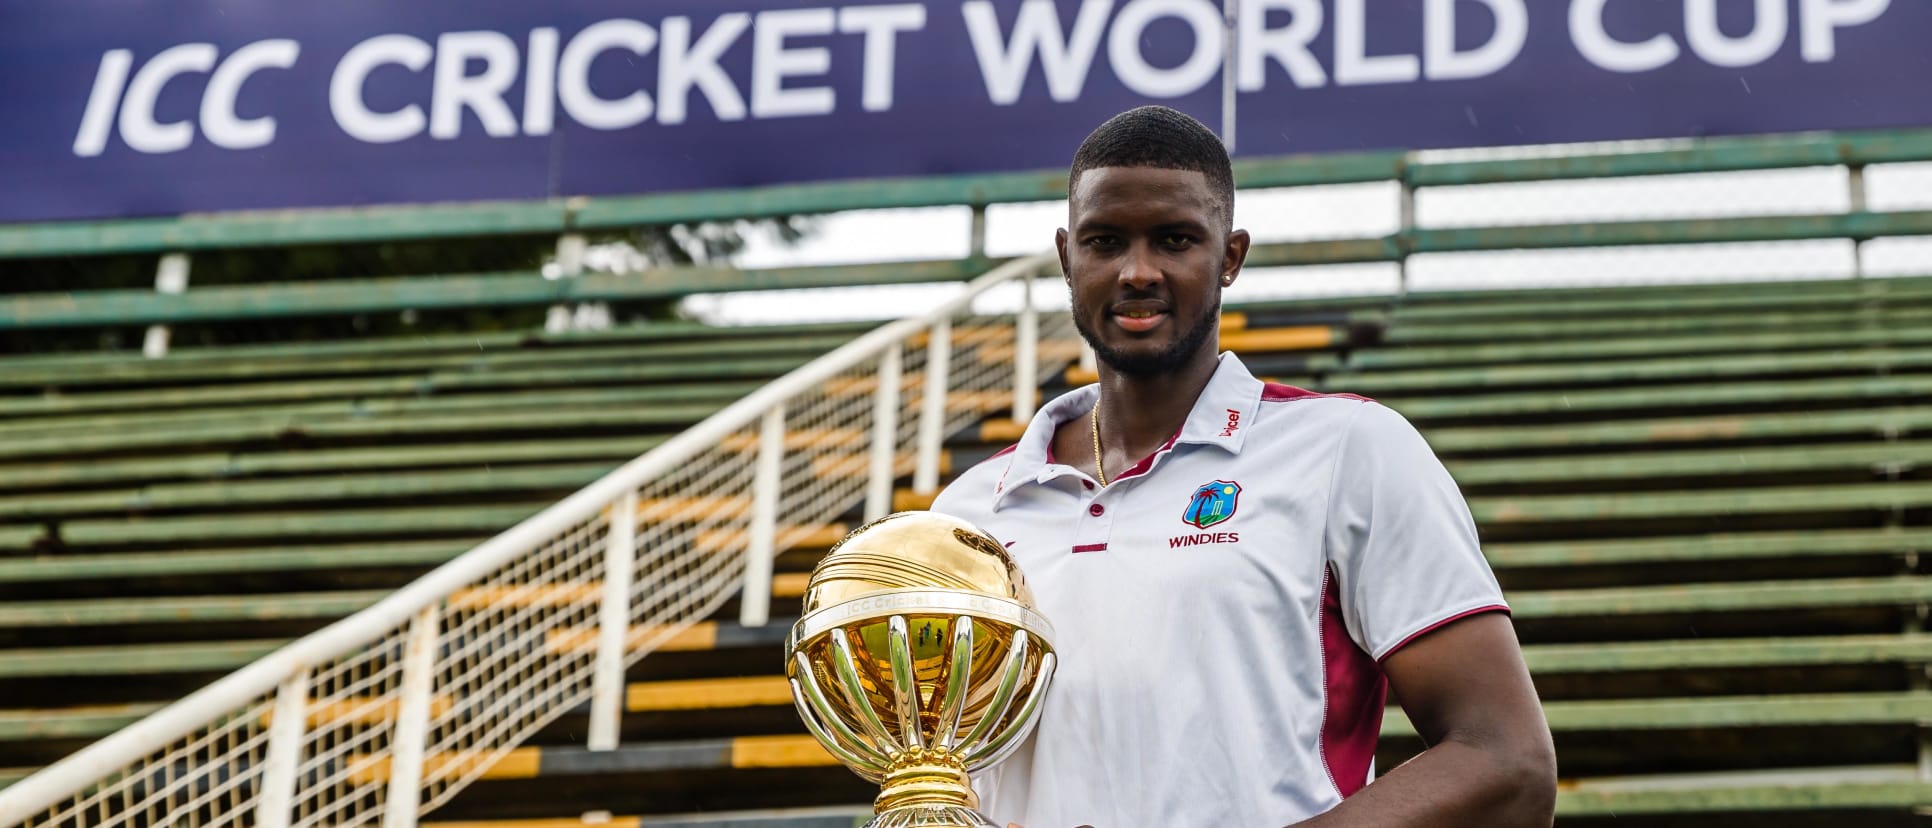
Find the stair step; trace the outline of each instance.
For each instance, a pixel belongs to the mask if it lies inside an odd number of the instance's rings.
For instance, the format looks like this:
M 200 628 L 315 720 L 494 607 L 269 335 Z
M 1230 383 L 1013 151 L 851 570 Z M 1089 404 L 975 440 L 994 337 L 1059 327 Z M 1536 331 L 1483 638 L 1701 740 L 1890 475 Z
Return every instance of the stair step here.
M 142 675 L 212 671 L 231 671 L 242 667 L 288 643 L 284 640 L 259 641 L 195 642 L 180 644 L 152 644 L 19 650 L 0 650 L 0 678 L 103 675 Z
M 199 576 L 265 572 L 287 572 L 438 565 L 452 559 L 483 541 L 484 537 L 468 541 L 430 541 L 253 548 L 230 550 L 191 550 L 145 553 L 49 555 L 16 559 L 0 559 L 0 583 L 23 583 L 75 580 L 111 580 L 165 576 Z
M 0 710 L 0 743 L 50 739 L 92 739 L 107 735 L 135 722 L 166 705 L 160 703 L 132 703 L 113 705 L 83 706 L 50 709 Z
M 1784 727 L 1885 724 L 1912 725 L 1932 717 L 1932 692 L 1888 692 L 1780 696 L 1561 701 L 1544 702 L 1544 711 L 1553 732 L 1667 730 L 1778 726 Z M 1380 731 L 1383 738 L 1415 736 L 1414 726 L 1399 710 L 1391 707 Z
M 630 632 L 630 642 L 633 649 L 649 638 L 669 635 L 654 652 L 682 652 L 777 647 L 783 643 L 797 617 L 774 617 L 764 626 L 746 627 L 732 621 L 702 621 L 671 633 L 652 627 L 634 626 Z M 580 654 L 595 652 L 597 634 L 595 629 L 552 630 L 545 645 L 552 651 Z
M 1550 702 L 1545 705 L 1552 730 L 1558 733 L 1616 730 L 1669 730 L 1874 724 L 1912 726 L 1932 715 L 1932 692 L 1858 694 Z M 812 736 L 803 733 L 632 744 L 602 752 L 574 746 L 526 747 L 513 751 L 511 757 L 484 772 L 484 778 L 503 779 L 554 776 L 586 776 L 703 769 L 828 767 L 839 764 Z M 1414 729 L 1399 709 L 1391 708 L 1380 731 L 1384 738 L 1415 736 Z M 431 755 L 431 764 L 459 761 L 456 756 Z M 386 778 L 386 765 L 369 769 L 370 778 Z
M 1903 555 L 1932 549 L 1932 527 L 1875 529 L 1735 533 L 1626 539 L 1484 544 L 1484 551 L 1492 566 L 1501 569 L 1540 567 L 1605 566 L 1683 561 L 1710 561 L 1781 558 L 1871 555 Z
M 592 776 L 701 769 L 827 767 L 839 764 L 811 735 L 799 734 L 632 744 L 601 751 L 574 746 L 517 747 L 481 772 L 481 779 L 522 779 L 562 776 Z M 345 767 L 358 768 L 351 776 L 358 783 L 387 780 L 390 769 L 387 757 L 372 762 L 361 756 L 348 756 L 339 761 Z M 426 768 L 439 769 L 457 765 L 472 767 L 480 760 L 474 754 L 432 753 L 425 757 Z
M 1822 486 L 1801 486 L 1629 493 L 1492 497 L 1480 496 L 1467 499 L 1476 521 L 1487 528 L 1508 525 L 1607 520 L 1659 519 L 1706 516 L 1718 517 L 1865 510 L 1897 510 L 1932 506 L 1932 482 L 1900 482 Z
M 1560 617 L 1619 616 L 1662 613 L 1717 612 L 1863 606 L 1909 606 L 1932 601 L 1932 577 L 1898 576 L 1890 577 L 1764 582 L 1717 583 L 1513 592 L 1507 596 L 1515 619 Z
M 0 791 L 5 788 L 37 772 L 40 768 L 34 767 L 0 767 Z
M 1915 767 L 1903 765 L 1866 767 L 1686 774 L 1659 777 L 1563 779 L 1558 783 L 1557 812 L 1562 817 L 1623 816 L 1682 813 L 1732 813 L 1792 810 L 1813 812 L 1886 808 L 1920 808 L 1932 806 L 1932 785 L 1919 781 Z M 425 828 L 706 828 L 857 828 L 873 815 L 868 805 L 840 807 L 613 818 L 589 823 L 581 818 L 447 822 L 425 822 Z
M 788 706 L 793 704 L 789 681 L 781 675 L 713 679 L 681 680 L 634 683 L 626 688 L 626 710 L 633 712 L 651 712 L 767 706 Z
M 1582 589 L 1513 591 L 1507 594 L 1514 618 L 1520 620 L 1878 606 L 1909 606 L 1932 601 L 1932 577 L 1892 576 L 1888 577 L 1696 584 Z M 748 628 L 731 621 L 709 620 L 676 631 L 658 651 L 717 650 L 781 645 L 796 617 L 773 617 L 765 626 Z M 593 652 L 597 635 L 593 629 L 553 631 L 547 645 L 556 651 Z M 1872 636 L 1867 645 L 1874 652 L 1918 652 L 1919 638 Z M 788 601 L 800 597 L 807 574 L 792 573 L 774 578 L 774 596 Z M 660 630 L 635 626 L 630 634 L 633 647 Z M 1596 648 L 1611 645 L 1589 644 L 1580 646 Z M 1663 646 L 1658 642 L 1632 646 Z
M 1806 768 L 1714 773 L 1690 773 L 1655 776 L 1587 778 L 1560 781 L 1557 802 L 1558 814 L 1575 817 L 1590 816 L 1620 817 L 1691 812 L 1820 811 L 1883 808 L 1921 808 L 1932 804 L 1932 785 L 1922 780 L 1917 767 L 1910 764 L 1832 768 Z
M 1699 670 L 1738 667 L 1801 666 L 1836 664 L 1906 663 L 1919 664 L 1932 661 L 1932 635 L 1909 634 L 1901 635 L 1827 636 L 1797 638 L 1723 639 L 1618 643 L 1544 644 L 1523 646 L 1523 655 L 1533 673 L 1609 673 L 1640 670 L 1685 669 Z
M 1522 651 L 1533 673 L 1585 673 L 1677 669 L 1699 670 L 1735 667 L 1800 666 L 1899 662 L 1916 663 L 1932 662 L 1932 634 L 1834 636 L 1782 639 L 1745 639 L 1528 645 Z M 627 711 L 647 712 L 793 705 L 789 682 L 783 675 L 636 682 L 627 687 Z
M 390 591 L 345 591 L 273 595 L 203 596 L 126 599 L 100 599 L 11 603 L 0 606 L 0 628 L 57 627 L 76 625 L 117 625 L 342 618 L 390 595 Z
M 579 817 L 556 819 L 503 820 L 421 823 L 424 828 L 862 828 L 873 816 L 873 809 L 865 804 L 841 807 L 795 808 L 655 816 L 627 816 L 591 819 Z

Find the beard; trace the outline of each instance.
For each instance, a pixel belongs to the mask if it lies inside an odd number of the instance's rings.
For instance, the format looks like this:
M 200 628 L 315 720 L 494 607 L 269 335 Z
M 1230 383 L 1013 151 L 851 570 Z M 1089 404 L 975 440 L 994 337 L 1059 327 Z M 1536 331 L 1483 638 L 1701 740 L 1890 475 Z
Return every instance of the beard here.
M 1220 298 L 1218 292 L 1183 332 L 1164 348 L 1151 353 L 1130 353 L 1105 345 L 1090 326 L 1087 314 L 1078 312 L 1072 314 L 1076 329 L 1094 350 L 1098 360 L 1121 374 L 1138 377 L 1149 377 L 1174 372 L 1187 363 L 1217 329 L 1220 309 Z

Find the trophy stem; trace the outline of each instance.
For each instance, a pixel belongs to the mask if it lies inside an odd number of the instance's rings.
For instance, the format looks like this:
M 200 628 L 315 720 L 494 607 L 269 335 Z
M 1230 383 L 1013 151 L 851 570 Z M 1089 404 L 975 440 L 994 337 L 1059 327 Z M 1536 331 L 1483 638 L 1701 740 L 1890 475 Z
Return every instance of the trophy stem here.
M 971 789 L 968 776 L 957 754 L 926 749 L 902 753 L 888 771 L 879 796 L 875 801 L 875 818 L 868 823 L 868 828 L 996 828 L 993 824 L 976 811 L 978 799 Z
M 888 771 L 881 792 L 875 801 L 875 812 L 882 814 L 888 811 L 917 806 L 954 806 L 972 809 L 978 807 L 978 799 L 972 790 L 963 764 L 956 754 L 927 750 L 903 753 Z

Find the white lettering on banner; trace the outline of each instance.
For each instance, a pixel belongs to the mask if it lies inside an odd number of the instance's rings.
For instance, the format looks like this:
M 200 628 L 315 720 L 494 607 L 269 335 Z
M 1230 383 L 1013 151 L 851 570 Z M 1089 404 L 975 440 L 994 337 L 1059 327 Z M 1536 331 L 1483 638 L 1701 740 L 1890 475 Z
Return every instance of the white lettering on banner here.
M 1237 89 L 1243 92 L 1256 92 L 1265 89 L 1267 60 L 1273 60 L 1282 65 L 1298 88 L 1316 88 L 1327 84 L 1327 73 L 1309 48 L 1322 29 L 1324 16 L 1322 0 L 1242 0 L 1237 23 Z M 1289 26 L 1270 30 L 1266 25 L 1268 11 L 1284 10 L 1290 13 Z
M 1836 56 L 1836 30 L 1870 23 L 1890 8 L 1891 0 L 1801 0 L 1801 52 L 1805 61 L 1816 63 L 1829 62 Z
M 834 92 L 829 86 L 785 88 L 785 78 L 827 74 L 831 66 L 831 52 L 825 47 L 786 47 L 786 38 L 830 35 L 836 27 L 836 13 L 830 8 L 763 11 L 757 15 L 753 55 L 751 112 L 758 118 L 822 115 L 833 113 L 836 104 Z
M 1026 0 L 1018 12 L 1010 35 L 1003 38 L 993 5 L 989 0 L 969 0 L 960 6 L 971 43 L 992 103 L 1009 106 L 1019 101 L 1035 55 L 1039 60 L 1051 98 L 1057 102 L 1070 102 L 1079 98 L 1112 9 L 1112 0 L 1083 0 L 1069 36 L 1063 33 L 1054 0 Z
M 639 89 L 621 99 L 602 99 L 590 89 L 589 72 L 594 59 L 603 52 L 616 49 L 625 49 L 639 56 L 647 55 L 657 45 L 657 32 L 649 25 L 631 19 L 612 19 L 593 24 L 580 32 L 564 47 L 558 71 L 558 96 L 566 113 L 585 126 L 602 130 L 624 129 L 651 118 L 653 103 L 648 93 Z
M 331 79 L 330 102 L 332 115 L 339 126 L 352 137 L 371 143 L 388 143 L 404 140 L 422 132 L 428 120 L 419 105 L 411 104 L 390 113 L 377 113 L 368 109 L 362 94 L 366 79 L 375 68 L 384 64 L 397 64 L 418 73 L 433 60 L 434 50 L 428 44 L 412 36 L 394 34 L 375 37 L 353 46 L 338 64 Z
M 1367 53 L 1367 21 L 1366 0 L 1336 0 L 1334 77 L 1339 86 L 1414 82 L 1420 75 L 1420 62 L 1414 54 L 1399 54 L 1371 56 Z
M 1488 41 L 1472 50 L 1460 51 L 1456 49 L 1456 13 L 1459 0 L 1427 0 L 1424 9 L 1424 74 L 1428 80 L 1451 80 L 1479 78 L 1494 74 L 1512 63 L 1521 53 L 1527 42 L 1529 29 L 1529 14 L 1524 0 L 1473 0 L 1490 9 L 1495 21 L 1495 27 Z
M 525 135 L 541 136 L 550 134 L 554 127 L 556 77 L 559 43 L 559 31 L 555 28 L 543 27 L 531 30 L 526 61 L 525 96 L 523 112 L 523 131 Z
M 163 51 L 138 70 L 129 84 L 120 111 L 119 128 L 122 139 L 129 147 L 143 153 L 159 154 L 183 150 L 192 143 L 194 132 L 193 121 L 180 121 L 164 124 L 154 121 L 154 107 L 161 91 L 171 79 L 189 72 L 204 73 L 214 69 L 218 55 L 217 48 L 209 43 L 180 44 Z
M 1752 31 L 1738 38 L 1726 34 L 1718 27 L 1717 0 L 1684 0 L 1685 34 L 1693 54 L 1716 67 L 1737 68 L 1759 65 L 1774 57 L 1789 37 L 1789 14 L 1785 0 L 1755 0 Z M 1569 19 L 1571 37 L 1580 54 L 1596 66 L 1614 72 L 1633 73 L 1657 70 L 1678 60 L 1683 51 L 1670 33 L 1660 32 L 1640 42 L 1623 42 L 1609 35 L 1604 26 L 1604 13 L 1611 0 L 1572 0 Z M 1836 30 L 1870 23 L 1889 9 L 1891 0 L 1799 0 L 1800 52 L 1806 62 L 1828 62 L 1836 56 Z
M 73 146 L 73 153 L 81 158 L 99 156 L 105 149 L 124 85 L 132 66 L 132 53 L 124 48 L 104 52 Z
M 276 131 L 276 120 L 268 115 L 245 120 L 239 117 L 235 109 L 241 88 L 252 75 L 266 68 L 291 68 L 299 57 L 300 47 L 296 40 L 276 39 L 255 42 L 242 47 L 223 60 L 211 77 L 203 96 L 200 119 L 203 131 L 210 142 L 222 148 L 238 150 L 266 146 L 273 141 Z
M 388 33 L 354 44 L 336 64 L 329 80 L 329 111 L 344 134 L 368 144 L 393 143 L 427 134 L 438 140 L 460 139 L 467 121 L 490 137 L 551 135 L 560 116 L 592 129 L 621 131 L 653 120 L 668 127 L 689 123 L 698 96 L 719 121 L 829 115 L 840 104 L 831 79 L 835 42 L 859 55 L 858 94 L 846 103 L 877 114 L 896 105 L 898 57 L 930 22 L 928 3 L 885 0 L 864 5 L 718 12 L 700 29 L 691 17 L 598 20 L 567 36 L 558 27 L 534 27 L 520 43 L 515 33 L 486 30 L 445 32 L 430 40 Z M 1229 48 L 1238 92 L 1261 93 L 1280 70 L 1296 88 L 1466 80 L 1491 76 L 1514 64 L 1527 49 L 1531 0 L 1420 0 L 1419 13 L 1370 16 L 1368 0 L 1297 0 L 963 0 L 958 6 L 987 98 L 998 107 L 1020 102 L 1037 68 L 1050 100 L 1064 104 L 1081 98 L 1104 38 L 1108 64 L 1124 88 L 1143 98 L 1168 99 L 1197 93 L 1217 79 Z M 278 135 L 278 110 L 301 103 L 268 97 L 270 109 L 245 118 L 238 109 L 243 90 L 266 70 L 293 70 L 305 49 L 295 38 L 250 42 L 224 56 L 212 42 L 168 45 L 142 64 L 128 48 L 103 51 L 71 147 L 76 157 L 99 157 L 116 134 L 135 153 L 174 153 L 194 145 L 197 129 L 215 148 L 245 150 L 270 146 Z M 1791 43 L 1809 64 L 1835 60 L 1841 32 L 1878 21 L 1893 5 L 1891 0 L 1686 0 L 1673 5 L 1644 0 L 1565 0 L 1573 48 L 1590 64 L 1612 73 L 1647 73 L 1691 57 L 1723 70 L 1762 65 Z M 1169 17 L 1190 29 L 1191 46 L 1178 65 L 1154 65 L 1145 51 Z M 177 79 L 205 75 L 195 115 L 156 116 L 157 101 Z M 1419 54 L 1374 52 L 1372 44 L 1417 23 L 1422 27 Z M 1632 14 L 1662 5 L 1683 9 L 1682 28 L 1673 19 L 1655 31 L 1610 26 L 1608 21 L 1656 21 L 1655 15 Z M 1478 44 L 1456 39 L 1468 13 L 1493 22 Z M 1746 4 L 1752 15 L 1748 31 L 1721 27 L 1719 15 Z M 748 71 L 725 68 L 740 43 L 751 51 Z M 1317 58 L 1317 40 L 1326 36 L 1333 63 Z M 1232 41 L 1223 16 L 1232 1 Z M 938 89 L 926 94 L 963 94 L 966 90 Z M 521 78 L 521 101 L 508 97 Z M 591 70 L 605 67 L 593 90 Z
M 267 68 L 292 68 L 301 52 L 298 42 L 286 38 L 247 43 L 222 61 L 214 44 L 180 44 L 160 52 L 127 81 L 133 65 L 132 52 L 124 49 L 104 52 L 72 150 L 77 157 L 94 157 L 104 152 L 111 134 L 117 126 L 123 142 L 136 151 L 153 154 L 177 152 L 192 145 L 197 119 L 210 143 L 226 149 L 252 149 L 270 144 L 276 133 L 276 120 L 271 116 L 242 119 L 235 110 L 241 89 L 252 76 Z M 171 80 L 188 73 L 207 73 L 213 70 L 203 91 L 196 120 L 157 123 L 153 110 L 161 93 Z
M 1773 56 L 1785 41 L 1789 25 L 1785 0 L 1756 0 L 1751 32 L 1746 35 L 1734 38 L 1724 33 L 1719 26 L 1717 0 L 1686 0 L 1686 39 L 1693 52 L 1705 61 L 1720 67 L 1744 67 L 1759 64 Z
M 517 120 L 504 100 L 504 95 L 517 78 L 519 57 L 515 42 L 503 34 L 493 31 L 447 32 L 438 39 L 429 133 L 433 138 L 447 140 L 460 137 L 464 108 L 474 112 L 483 125 L 485 133 L 493 137 L 512 137 L 518 133 Z M 483 72 L 475 75 L 468 74 L 468 66 L 473 59 L 483 62 Z
M 658 121 L 664 124 L 681 124 L 687 119 L 689 94 L 694 87 L 702 91 L 716 116 L 723 121 L 736 121 L 746 118 L 746 104 L 737 87 L 718 63 L 721 57 L 751 25 L 751 15 L 744 13 L 731 13 L 719 16 L 694 44 L 691 40 L 691 23 L 687 17 L 669 17 L 661 23 L 662 41 L 659 52 Z
M 1223 22 L 1223 13 L 1207 0 L 1130 0 L 1113 21 L 1109 39 L 1109 58 L 1117 78 L 1129 89 L 1142 95 L 1158 98 L 1178 97 L 1198 90 L 1214 78 L 1221 66 Z M 1176 17 L 1187 23 L 1193 31 L 1193 50 L 1183 64 L 1171 69 L 1158 68 L 1147 62 L 1141 50 L 1143 36 L 1151 23 L 1163 17 Z
M 926 25 L 926 11 L 924 5 L 914 4 L 848 7 L 839 11 L 839 31 L 845 34 L 864 34 L 864 55 L 862 67 L 862 107 L 869 112 L 889 111 L 894 101 L 894 77 L 896 61 L 896 35 L 901 32 L 923 30 Z
M 1667 34 L 1660 33 L 1640 43 L 1626 43 L 1612 38 L 1603 27 L 1603 12 L 1609 0 L 1573 0 L 1570 10 L 1569 26 L 1573 42 L 1583 57 L 1598 67 L 1614 72 L 1635 73 L 1651 71 L 1675 61 L 1681 52 L 1676 41 Z

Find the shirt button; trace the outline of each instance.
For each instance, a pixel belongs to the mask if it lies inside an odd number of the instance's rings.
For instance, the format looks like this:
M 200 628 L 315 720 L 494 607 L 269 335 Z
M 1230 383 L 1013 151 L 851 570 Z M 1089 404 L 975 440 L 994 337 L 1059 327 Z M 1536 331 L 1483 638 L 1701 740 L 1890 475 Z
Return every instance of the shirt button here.
M 1086 490 L 1092 490 L 1095 488 L 1095 484 L 1091 481 L 1087 481 L 1083 480 L 1082 483 Z
M 1098 503 L 1090 505 L 1089 510 L 1090 515 L 1097 517 L 1103 515 L 1106 509 Z

